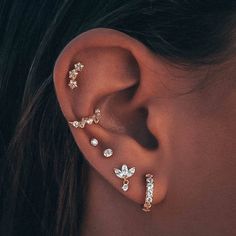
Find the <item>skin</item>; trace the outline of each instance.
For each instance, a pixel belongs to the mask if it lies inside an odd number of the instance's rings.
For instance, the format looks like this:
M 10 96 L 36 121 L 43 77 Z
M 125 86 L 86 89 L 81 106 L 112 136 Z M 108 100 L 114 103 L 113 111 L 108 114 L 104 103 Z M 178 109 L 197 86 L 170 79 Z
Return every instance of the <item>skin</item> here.
M 235 183 L 236 155 L 236 101 L 235 82 L 236 70 L 234 57 L 217 65 L 186 68 L 172 64 L 168 61 L 156 55 L 139 42 L 125 34 L 114 30 L 104 29 L 95 29 L 82 34 L 70 42 L 60 54 L 54 68 L 54 81 L 58 100 L 65 118 L 70 121 L 92 114 L 95 108 L 99 107 L 103 115 L 99 125 L 88 126 L 82 130 L 71 128 L 71 132 L 79 148 L 88 162 L 90 167 L 88 183 L 89 188 L 86 200 L 85 212 L 81 235 L 85 236 L 100 235 L 130 236 L 134 235 L 143 236 L 151 235 L 172 236 L 194 235 L 201 236 L 231 236 L 236 234 L 235 220 L 236 214 L 235 200 L 236 196 Z M 145 181 L 144 177 L 147 172 L 155 175 L 155 186 L 153 207 L 151 213 L 144 213 L 141 209 L 145 194 Z M 121 190 L 121 180 L 114 175 L 113 168 L 120 168 L 122 164 L 126 164 L 130 167 L 136 167 L 136 173 L 130 179 L 130 188 L 126 193 Z M 68 72 L 78 60 L 85 65 L 84 71 L 80 72 L 78 81 L 79 87 L 71 92 L 68 86 Z M 110 159 L 103 158 L 102 151 L 108 147 L 113 148 L 114 154 Z M 95 136 L 99 141 L 99 145 L 95 148 L 90 145 L 89 140 Z

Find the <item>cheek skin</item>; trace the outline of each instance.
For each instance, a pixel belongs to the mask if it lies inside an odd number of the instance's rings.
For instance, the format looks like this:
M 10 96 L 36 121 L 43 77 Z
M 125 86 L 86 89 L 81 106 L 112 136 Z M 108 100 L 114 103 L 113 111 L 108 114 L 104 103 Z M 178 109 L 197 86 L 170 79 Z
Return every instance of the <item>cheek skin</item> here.
M 236 210 L 234 210 L 236 193 L 235 186 L 236 154 L 236 94 L 234 90 L 229 88 L 227 90 L 219 85 L 206 90 L 170 99 L 163 105 L 170 118 L 166 120 L 166 127 L 168 127 L 168 139 L 163 147 L 171 166 L 169 189 L 167 201 L 170 201 L 175 207 L 171 215 L 173 218 L 173 224 L 185 224 L 185 222 L 194 222 L 202 227 L 206 224 L 208 225 L 209 235 L 227 235 L 233 232 L 233 220 L 235 216 Z

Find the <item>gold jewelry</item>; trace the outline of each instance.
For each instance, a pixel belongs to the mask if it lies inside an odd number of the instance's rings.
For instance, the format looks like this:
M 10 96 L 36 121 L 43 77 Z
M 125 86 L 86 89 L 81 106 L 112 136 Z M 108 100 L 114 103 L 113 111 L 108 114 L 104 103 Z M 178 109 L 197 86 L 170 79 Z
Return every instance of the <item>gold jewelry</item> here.
M 143 206 L 143 209 L 142 210 L 146 212 L 149 212 L 152 205 L 151 206 L 153 199 L 153 194 L 154 186 L 154 182 L 153 175 L 151 174 L 147 174 L 145 175 L 146 181 L 146 189 L 145 202 Z
M 114 168 L 114 171 L 117 177 L 123 179 L 123 181 L 122 190 L 126 192 L 128 190 L 129 186 L 129 182 L 128 178 L 132 177 L 134 175 L 135 171 L 135 167 L 133 167 L 129 169 L 127 166 L 128 165 L 123 164 L 121 168 L 121 171 L 120 169 Z
M 78 72 L 81 72 L 83 70 L 84 66 L 81 62 L 76 63 L 74 66 L 74 70 L 73 68 L 70 72 L 69 70 L 69 77 L 70 81 L 69 81 L 68 85 L 72 90 L 77 87 L 78 87 L 76 79 L 78 75 Z
M 101 115 L 101 113 L 100 109 L 96 109 L 93 115 L 88 117 L 85 117 L 78 121 L 77 120 L 73 121 L 69 121 L 69 125 L 70 123 L 73 127 L 78 128 L 84 128 L 86 124 L 91 125 L 94 123 L 97 124 L 99 123 Z

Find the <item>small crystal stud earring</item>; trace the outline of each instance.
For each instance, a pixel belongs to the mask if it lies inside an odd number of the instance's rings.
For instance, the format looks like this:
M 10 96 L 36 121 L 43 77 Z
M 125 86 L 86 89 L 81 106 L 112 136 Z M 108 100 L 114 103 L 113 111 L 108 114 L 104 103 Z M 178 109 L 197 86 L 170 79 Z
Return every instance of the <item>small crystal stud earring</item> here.
M 113 154 L 113 150 L 109 148 L 107 149 L 105 149 L 103 153 L 104 157 L 108 158 L 112 156 Z
M 150 209 L 152 205 L 154 192 L 154 182 L 153 175 L 151 174 L 147 174 L 145 175 L 146 181 L 146 189 L 145 202 L 143 206 L 143 209 L 142 210 L 146 212 L 150 212 Z
M 96 109 L 93 115 L 92 116 L 84 117 L 79 120 L 71 121 L 69 121 L 69 125 L 70 124 L 75 128 L 80 128 L 82 129 L 87 125 L 98 124 L 100 120 L 101 116 L 101 112 L 100 109 Z
M 134 175 L 135 171 L 135 167 L 133 167 L 129 169 L 127 166 L 128 165 L 123 164 L 121 168 L 121 169 L 114 168 L 114 172 L 118 178 L 119 178 L 123 179 L 123 183 L 122 187 L 121 187 L 124 192 L 126 192 L 129 188 L 129 182 L 128 178 L 132 177 Z
M 98 145 L 98 140 L 96 138 L 92 138 L 90 141 L 91 145 L 95 147 Z

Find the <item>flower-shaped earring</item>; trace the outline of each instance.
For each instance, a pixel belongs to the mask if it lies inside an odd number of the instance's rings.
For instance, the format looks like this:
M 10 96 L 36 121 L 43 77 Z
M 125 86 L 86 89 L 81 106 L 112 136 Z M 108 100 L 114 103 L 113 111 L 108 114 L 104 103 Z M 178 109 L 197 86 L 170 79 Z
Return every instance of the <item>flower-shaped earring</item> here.
M 122 165 L 121 170 L 116 168 L 114 168 L 114 171 L 117 177 L 123 179 L 123 181 L 122 190 L 126 192 L 128 190 L 129 186 L 129 182 L 128 178 L 132 177 L 134 175 L 135 171 L 135 167 L 129 168 L 131 169 L 129 169 L 126 164 Z

